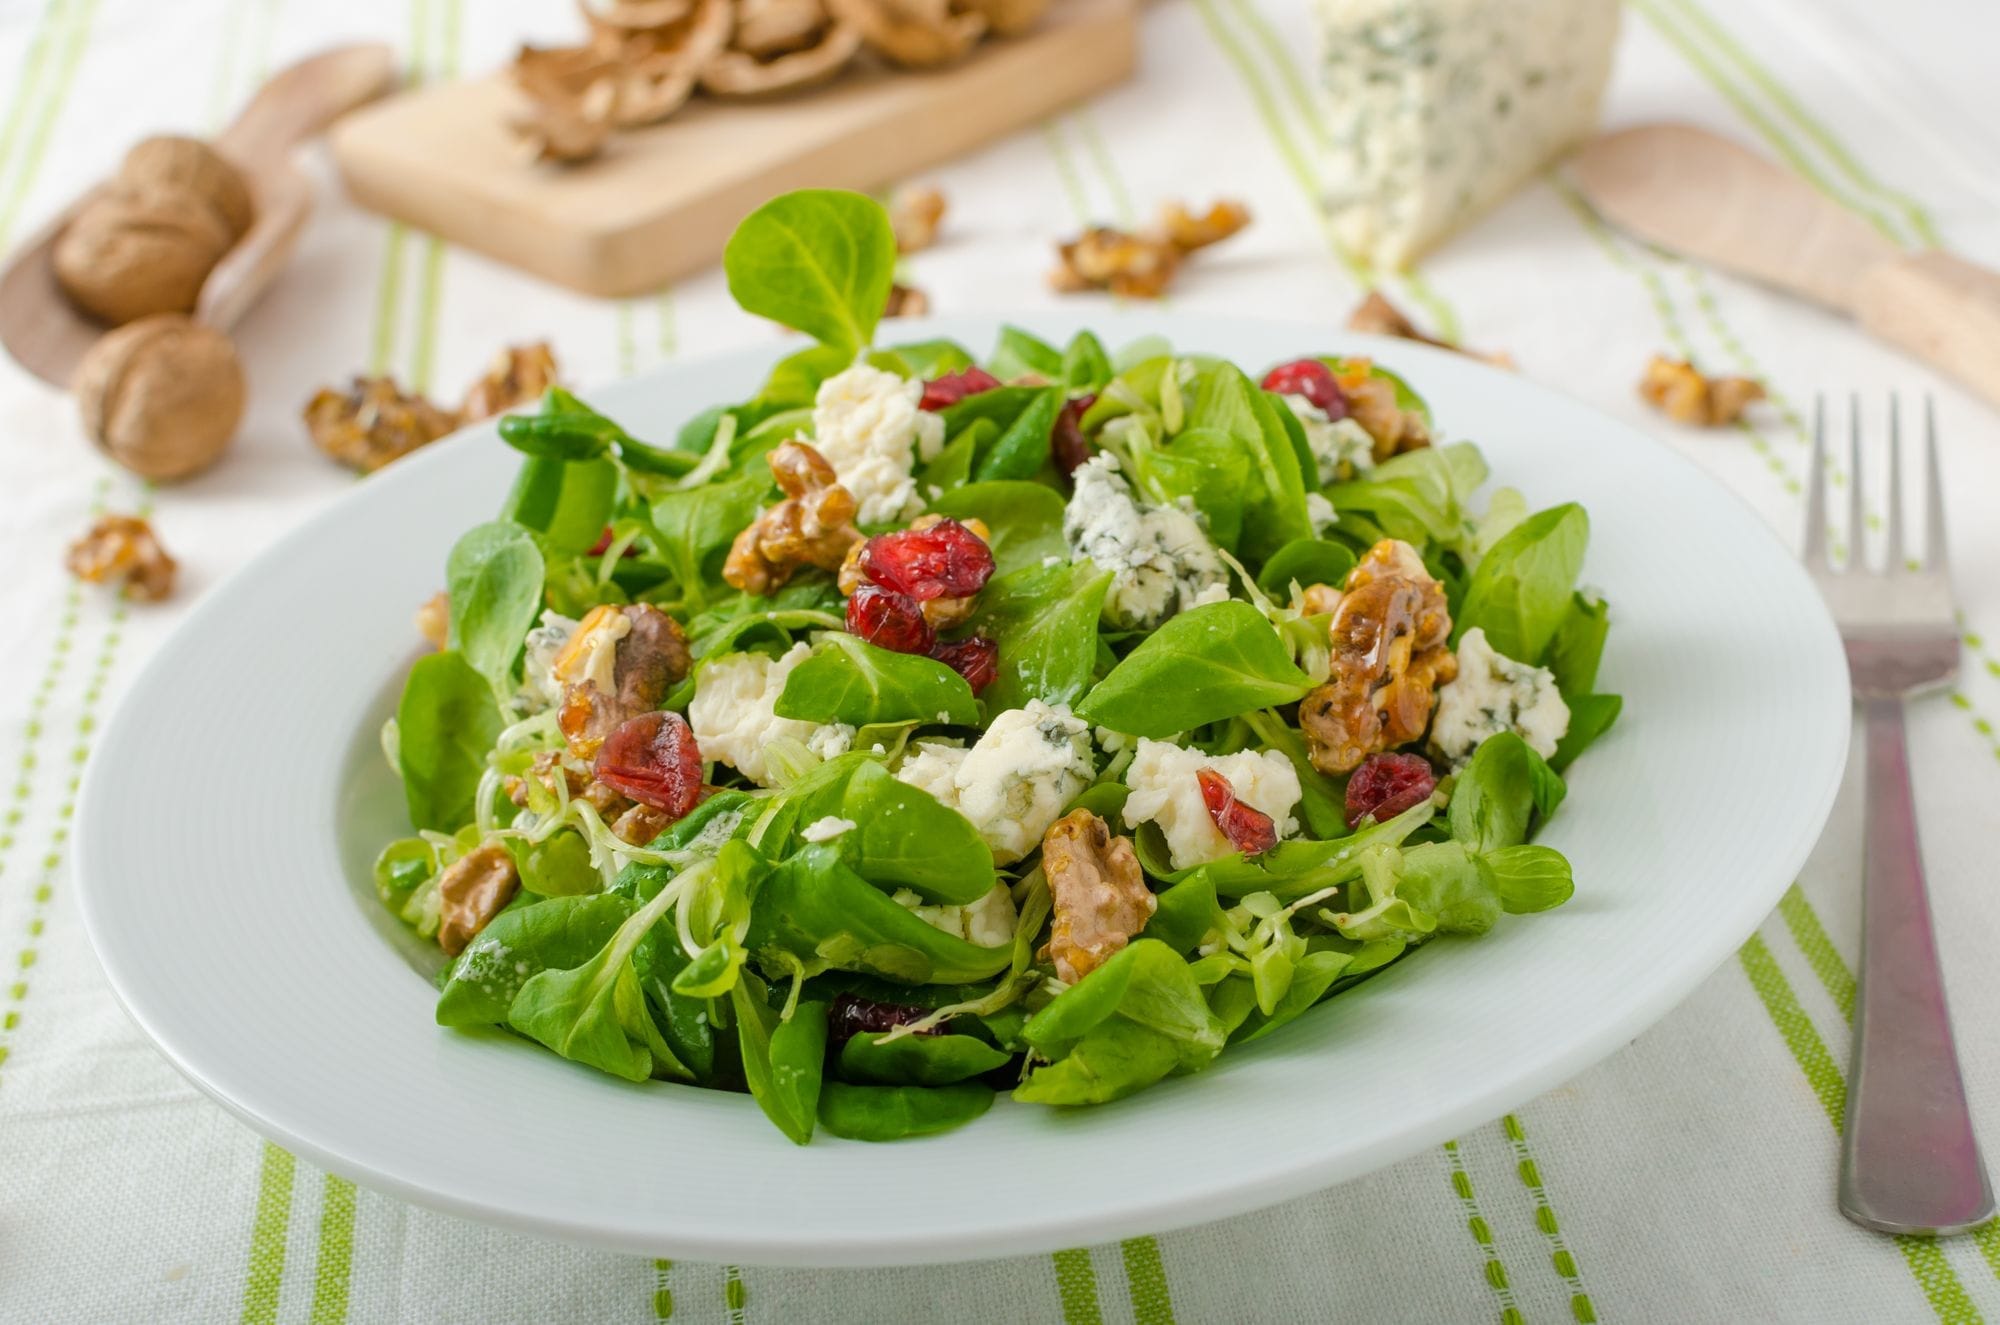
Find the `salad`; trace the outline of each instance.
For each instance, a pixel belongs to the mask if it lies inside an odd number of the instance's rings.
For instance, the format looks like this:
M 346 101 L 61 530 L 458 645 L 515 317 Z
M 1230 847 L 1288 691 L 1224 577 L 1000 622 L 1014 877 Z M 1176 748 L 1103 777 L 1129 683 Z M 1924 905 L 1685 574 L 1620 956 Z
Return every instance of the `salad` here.
M 1512 489 L 1475 504 L 1488 467 L 1470 443 L 1445 444 L 1421 397 L 1378 363 L 1323 355 L 1246 370 L 1151 339 L 1112 349 L 1085 332 L 1059 347 L 1011 327 L 984 358 L 945 340 L 876 344 L 896 251 L 881 207 L 855 193 L 785 194 L 745 219 L 724 265 L 739 304 L 811 337 L 746 401 L 721 404 L 648 441 L 560 389 L 498 431 L 525 458 L 499 518 L 466 531 L 449 553 L 431 652 L 415 663 L 384 737 L 416 833 L 384 847 L 374 871 L 382 903 L 447 954 L 435 1016 L 444 1027 L 501 1027 L 615 1077 L 747 1092 L 785 1135 L 890 1140 L 964 1125 L 1004 1090 L 1028 1104 L 1097 1105 L 1207 1066 L 1443 935 L 1473 936 L 1571 897 L 1570 863 L 1533 837 L 1565 797 L 1564 771 L 1618 716 L 1619 700 L 1595 688 L 1608 617 L 1603 599 L 1577 587 L 1589 522 L 1575 504 L 1532 512 Z

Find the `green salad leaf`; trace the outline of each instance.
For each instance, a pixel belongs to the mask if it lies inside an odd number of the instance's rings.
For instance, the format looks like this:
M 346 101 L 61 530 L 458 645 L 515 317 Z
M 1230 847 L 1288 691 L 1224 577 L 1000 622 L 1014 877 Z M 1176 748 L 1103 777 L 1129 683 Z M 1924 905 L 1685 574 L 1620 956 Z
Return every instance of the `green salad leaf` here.
M 934 722 L 969 725 L 978 723 L 979 706 L 963 676 L 942 664 L 925 656 L 891 652 L 840 631 L 826 634 L 791 672 L 776 705 L 777 716 L 824 723 L 842 722 L 857 726 L 885 723 Z
M 1299 700 L 1315 683 L 1293 663 L 1277 631 L 1263 614 L 1246 602 L 1229 600 L 1196 607 L 1172 618 L 1142 642 L 1085 696 L 1077 712 L 1090 721 L 1129 735 L 1162 738 L 1245 713 Z
M 411 822 L 418 829 L 452 832 L 472 820 L 476 791 L 486 767 L 486 757 L 504 725 L 489 682 L 455 649 L 422 657 L 411 669 L 396 713 L 397 759 Z
M 860 193 L 812 188 L 780 195 L 750 214 L 738 226 L 724 250 L 723 266 L 730 293 L 743 309 L 805 333 L 851 360 L 871 342 L 893 280 L 897 252 L 893 232 L 880 205 Z

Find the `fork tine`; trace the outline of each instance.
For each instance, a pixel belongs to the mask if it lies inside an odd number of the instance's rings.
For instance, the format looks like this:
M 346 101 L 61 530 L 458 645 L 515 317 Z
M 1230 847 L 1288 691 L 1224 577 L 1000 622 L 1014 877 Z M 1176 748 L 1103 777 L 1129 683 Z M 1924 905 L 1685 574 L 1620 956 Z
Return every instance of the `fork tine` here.
M 1925 432 L 1927 497 L 1925 516 L 1926 535 L 1924 568 L 1934 573 L 1948 572 L 1944 502 L 1938 439 L 1933 399 L 1927 394 L 1925 398 Z
M 1900 411 L 1898 397 L 1892 392 L 1889 398 L 1889 462 L 1887 512 L 1887 572 L 1892 575 L 1906 573 L 1905 520 L 1901 471 Z
M 1813 420 L 1813 449 L 1806 481 L 1806 508 L 1802 552 L 1802 558 L 1808 565 L 1831 570 L 1827 533 L 1826 486 L 1827 454 L 1825 428 L 1825 400 L 1823 395 L 1815 396 Z
M 1865 512 L 1861 440 L 1861 418 L 1858 393 L 1850 394 L 1850 442 L 1847 538 L 1849 546 L 1847 563 L 1850 571 L 1867 571 Z

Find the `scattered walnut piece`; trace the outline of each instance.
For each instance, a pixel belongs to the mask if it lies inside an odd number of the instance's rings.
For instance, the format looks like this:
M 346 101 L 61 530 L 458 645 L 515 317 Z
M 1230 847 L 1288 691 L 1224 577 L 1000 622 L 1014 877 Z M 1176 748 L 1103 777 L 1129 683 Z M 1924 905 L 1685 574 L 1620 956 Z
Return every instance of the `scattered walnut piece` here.
M 921 289 L 898 282 L 892 284 L 883 314 L 885 318 L 926 316 L 930 311 L 930 302 L 928 297 Z
M 527 345 L 508 347 L 497 353 L 485 373 L 468 391 L 460 407 L 458 416 L 462 425 L 534 404 L 559 379 L 556 361 L 548 342 L 542 341 Z
M 893 63 L 907 67 L 928 67 L 949 63 L 963 57 L 986 32 L 986 18 L 978 12 L 959 12 L 951 0 L 826 0 L 829 10 L 840 23 L 858 30 L 869 49 Z
M 345 392 L 322 388 L 305 407 L 304 419 L 315 443 L 330 457 L 363 473 L 371 473 L 456 429 L 459 420 L 421 396 L 405 395 L 393 378 L 356 376 Z
M 725 582 L 747 593 L 763 595 L 786 583 L 799 567 L 809 565 L 837 572 L 853 548 L 864 540 L 853 522 L 857 507 L 853 497 L 838 481 L 836 471 L 815 448 L 796 439 L 782 444 L 768 454 L 767 461 L 785 498 L 765 511 L 736 537 L 722 570 Z
M 1416 550 L 1400 540 L 1384 539 L 1369 550 L 1350 574 L 1330 624 L 1331 672 L 1329 680 L 1305 696 L 1298 712 L 1314 766 L 1330 774 L 1350 772 L 1370 754 L 1410 743 L 1421 736 L 1429 722 L 1437 686 L 1454 678 L 1458 665 L 1447 644 L 1452 625 L 1443 587 L 1429 574 Z
M 935 188 L 927 186 L 905 186 L 894 193 L 889 206 L 889 212 L 899 254 L 910 254 L 928 248 L 935 242 L 936 234 L 947 207 L 944 195 Z
M 1130 838 L 1112 835 L 1102 818 L 1081 808 L 1059 820 L 1047 830 L 1043 840 L 1043 865 L 1053 902 L 1053 919 L 1048 950 L 1059 978 L 1072 985 L 1108 960 L 1142 930 L 1158 904 L 1145 882 Z
M 1153 229 L 1131 232 L 1100 226 L 1089 229 L 1075 239 L 1057 244 L 1061 265 L 1050 274 L 1050 285 L 1061 293 L 1103 289 L 1122 297 L 1158 298 L 1166 292 L 1187 255 L 1233 235 L 1249 223 L 1249 211 L 1239 203 L 1224 201 L 1213 204 L 1204 215 L 1194 216 L 1178 203 L 1164 206 L 1159 223 Z
M 1514 367 L 1512 356 L 1504 352 L 1485 353 L 1469 350 L 1457 343 L 1432 336 L 1424 332 L 1406 315 L 1387 300 L 1378 289 L 1371 289 L 1349 315 L 1347 326 L 1349 330 L 1410 340 L 1457 352 L 1502 367 Z
M 642 803 L 631 803 L 610 825 L 611 833 L 630 846 L 645 846 L 676 821 L 676 817 L 668 811 Z
M 726 50 L 736 18 L 736 0 L 613 0 L 609 3 L 579 5 L 591 29 L 590 41 L 580 46 L 549 48 L 522 46 L 511 68 L 513 82 L 529 103 L 527 110 L 509 122 L 534 160 L 575 163 L 599 154 L 615 131 L 657 123 L 674 113 L 690 98 L 706 65 Z
M 1316 583 L 1304 587 L 1301 592 L 1300 609 L 1305 615 L 1314 616 L 1330 613 L 1337 607 L 1341 597 L 1341 591 L 1333 586 L 1322 583 Z
M 1397 398 L 1394 384 L 1371 375 L 1372 361 L 1363 356 L 1344 360 L 1336 381 L 1348 405 L 1349 415 L 1374 441 L 1373 454 L 1378 462 L 1400 453 L 1424 448 L 1432 444 L 1429 427 L 1421 411 L 1403 409 Z
M 415 622 L 418 632 L 435 650 L 444 651 L 449 645 L 450 603 L 448 594 L 440 590 L 419 607 L 415 615 Z
M 1737 421 L 1750 403 L 1766 397 L 1765 387 L 1757 380 L 1740 377 L 1708 377 L 1697 370 L 1690 362 L 1656 355 L 1650 361 L 1638 387 L 1640 397 L 1678 423 L 1709 427 L 1725 426 Z
M 519 877 L 512 857 L 501 843 L 491 842 L 477 847 L 446 868 L 439 878 L 438 890 L 440 902 L 438 942 L 444 952 L 455 957 L 513 897 L 519 888 Z
M 508 124 L 528 160 L 539 162 L 574 163 L 592 159 L 602 151 L 613 133 L 617 88 L 607 77 L 592 83 L 573 97 L 535 98 L 528 107 L 511 118 Z M 521 59 L 527 59 L 525 47 Z
M 600 605 L 587 614 L 553 663 L 552 674 L 564 685 L 557 723 L 577 758 L 591 758 L 608 735 L 627 720 L 658 709 L 670 690 L 688 675 L 692 660 L 685 634 L 677 621 L 651 604 Z
M 1050 0 L 966 0 L 963 7 L 983 15 L 992 34 L 1001 37 L 1017 35 L 1031 28 L 1048 9 Z
M 159 601 L 171 595 L 178 563 L 164 550 L 147 520 L 135 516 L 107 515 L 98 518 L 87 533 L 69 547 L 66 564 L 70 572 L 85 582 L 97 584 L 121 583 L 126 597 L 142 601 Z

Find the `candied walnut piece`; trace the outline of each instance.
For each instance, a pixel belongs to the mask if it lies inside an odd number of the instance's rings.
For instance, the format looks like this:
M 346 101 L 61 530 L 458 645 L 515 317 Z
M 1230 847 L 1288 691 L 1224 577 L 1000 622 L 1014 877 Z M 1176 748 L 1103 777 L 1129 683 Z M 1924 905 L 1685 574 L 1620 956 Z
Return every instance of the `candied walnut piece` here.
M 438 941 L 444 952 L 455 957 L 515 895 L 520 883 L 514 860 L 503 845 L 491 841 L 472 850 L 444 870 L 438 884 L 440 903 Z
M 1157 907 L 1156 899 L 1146 885 L 1130 838 L 1112 835 L 1102 818 L 1079 808 L 1049 827 L 1043 841 L 1043 863 L 1053 903 L 1053 920 L 1048 950 L 1060 979 L 1073 984 L 1116 954 L 1142 929 Z
M 100 517 L 85 535 L 70 546 L 66 560 L 68 571 L 85 582 L 99 584 L 120 582 L 126 597 L 142 601 L 159 601 L 171 595 L 178 563 L 166 553 L 147 520 L 132 516 L 108 515 Z
M 887 318 L 926 316 L 930 311 L 929 296 L 919 288 L 898 282 L 892 285 L 886 301 L 883 316 Z
M 1343 362 L 1335 382 L 1347 403 L 1347 413 L 1372 437 L 1374 458 L 1379 461 L 1400 453 L 1424 448 L 1431 444 L 1429 427 L 1420 411 L 1402 409 L 1392 382 L 1372 376 L 1372 361 L 1366 358 L 1351 358 Z
M 1184 254 L 1215 244 L 1236 234 L 1249 224 L 1250 214 L 1243 204 L 1227 200 L 1214 202 L 1207 211 L 1199 216 L 1192 214 L 1180 203 L 1170 202 L 1161 209 L 1159 228 L 1168 242 Z
M 363 473 L 371 473 L 456 429 L 459 420 L 421 396 L 405 395 L 393 378 L 356 376 L 345 393 L 328 388 L 316 393 L 302 414 L 315 443 L 330 457 Z
M 1186 255 L 1218 242 L 1241 230 L 1251 220 L 1247 209 L 1237 202 L 1219 201 L 1198 218 L 1176 202 L 1163 207 L 1158 225 L 1146 231 L 1130 232 L 1107 227 L 1092 227 L 1074 240 L 1058 244 L 1061 266 L 1050 275 L 1051 286 L 1062 293 L 1102 288 L 1122 297 L 1157 298 L 1166 292 Z
M 595 777 L 635 801 L 664 813 L 671 822 L 684 816 L 700 801 L 702 781 L 702 757 L 689 725 L 678 713 L 650 712 L 628 719 L 607 736 L 596 756 Z
M 1239 800 L 1229 779 L 1215 768 L 1201 768 L 1196 775 L 1205 805 L 1216 827 L 1236 850 L 1247 856 L 1261 854 L 1277 845 L 1278 834 L 1271 816 Z
M 532 779 L 554 796 L 558 774 L 562 779 L 566 796 L 589 804 L 603 818 L 613 818 L 624 812 L 631 803 L 624 795 L 567 760 L 563 750 L 544 750 L 536 754 L 525 777 L 512 775 L 504 781 L 503 788 L 510 801 L 518 807 L 528 808 L 530 801 L 527 779 Z
M 1377 290 L 1371 290 L 1349 315 L 1347 326 L 1349 330 L 1409 340 L 1453 351 L 1502 367 L 1513 367 L 1512 357 L 1504 352 L 1482 353 L 1468 349 L 1457 342 L 1441 339 L 1427 334 Z
M 573 753 L 580 758 L 593 757 L 607 737 L 628 721 L 658 709 L 670 690 L 689 674 L 692 656 L 682 628 L 673 618 L 650 604 L 594 607 L 556 659 L 552 673 L 565 684 L 557 722 Z M 610 648 L 609 690 L 598 650 Z
M 944 195 L 934 187 L 911 185 L 898 189 L 892 198 L 888 209 L 899 253 L 908 254 L 931 247 L 947 207 Z
M 610 823 L 610 832 L 628 845 L 644 847 L 681 817 L 642 803 L 632 803 Z
M 746 593 L 764 595 L 785 584 L 802 565 L 838 572 L 854 546 L 862 542 L 862 535 L 853 523 L 857 508 L 853 497 L 838 481 L 836 471 L 814 447 L 796 439 L 782 444 L 769 453 L 767 461 L 785 498 L 766 510 L 737 536 L 723 565 L 723 580 Z
M 1651 360 L 1637 389 L 1640 397 L 1678 423 L 1717 428 L 1736 422 L 1750 403 L 1765 398 L 1766 390 L 1757 380 L 1739 377 L 1707 377 L 1687 361 L 1655 355 Z
M 461 423 L 470 423 L 535 403 L 558 379 L 558 367 L 550 345 L 546 341 L 501 349 L 490 362 L 486 372 L 468 391 L 458 411 Z
M 1381 753 L 1369 757 L 1350 777 L 1345 793 L 1344 810 L 1347 827 L 1354 828 L 1371 816 L 1379 823 L 1410 809 L 1431 797 L 1436 787 L 1436 774 L 1428 761 L 1422 755 L 1402 753 Z
M 1304 615 L 1313 616 L 1328 614 L 1335 610 L 1341 598 L 1341 590 L 1321 582 L 1303 587 L 1301 591 L 1299 606 Z
M 418 608 L 414 618 L 418 632 L 435 650 L 444 651 L 449 645 L 450 603 L 448 594 L 440 590 Z
M 1435 701 L 1435 687 L 1455 677 L 1457 664 L 1448 647 L 1451 623 L 1443 587 L 1428 573 L 1415 549 L 1400 540 L 1386 539 L 1373 546 L 1352 571 L 1330 622 L 1331 679 L 1306 695 L 1299 706 L 1299 722 L 1307 738 L 1314 767 L 1333 775 L 1355 769 L 1368 755 L 1415 741 L 1425 732 Z

